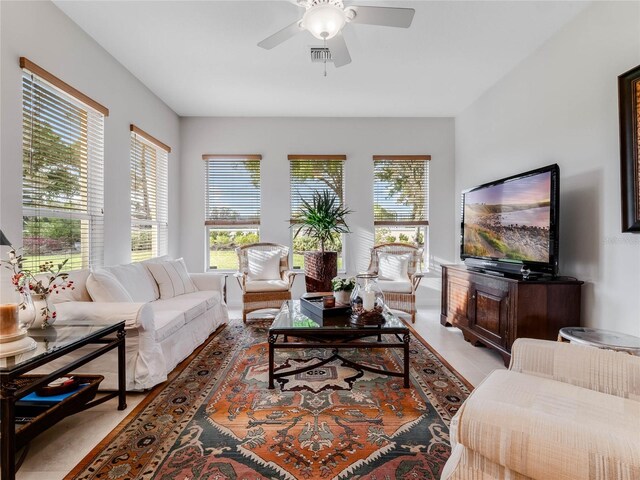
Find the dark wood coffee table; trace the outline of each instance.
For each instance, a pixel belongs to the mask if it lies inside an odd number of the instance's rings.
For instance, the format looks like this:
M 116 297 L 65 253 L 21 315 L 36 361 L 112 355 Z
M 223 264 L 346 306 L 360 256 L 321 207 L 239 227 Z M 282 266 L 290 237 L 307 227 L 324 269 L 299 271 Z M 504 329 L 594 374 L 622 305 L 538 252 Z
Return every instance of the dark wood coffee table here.
M 269 345 L 269 390 L 274 388 L 274 380 L 312 370 L 337 359 L 341 360 L 345 365 L 375 373 L 404 378 L 404 388 L 409 388 L 409 354 L 410 330 L 400 319 L 389 312 L 385 313 L 386 322 L 381 326 L 358 326 L 350 324 L 348 317 L 333 317 L 320 321 L 313 320 L 301 313 L 299 300 L 290 300 L 285 302 L 269 329 L 268 341 Z M 339 350 L 348 348 L 397 348 L 403 350 L 403 372 L 388 371 L 356 363 L 340 355 Z M 284 372 L 275 372 L 275 363 L 274 358 L 276 349 L 307 349 L 310 348 L 328 348 L 332 350 L 332 355 L 312 365 Z M 294 337 L 297 341 L 289 341 L 290 337 Z

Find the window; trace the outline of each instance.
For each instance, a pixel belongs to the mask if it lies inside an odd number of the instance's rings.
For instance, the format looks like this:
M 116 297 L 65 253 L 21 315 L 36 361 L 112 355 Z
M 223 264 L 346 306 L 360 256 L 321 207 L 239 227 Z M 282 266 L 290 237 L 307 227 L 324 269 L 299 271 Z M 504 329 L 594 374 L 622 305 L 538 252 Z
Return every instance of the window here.
M 236 247 L 259 241 L 261 199 L 260 188 L 260 165 L 261 155 L 202 155 L 206 165 L 205 224 L 207 243 L 207 264 L 209 269 L 228 270 L 238 270 L 238 260 L 235 251 Z
M 131 253 L 132 261 L 139 261 L 167 254 L 168 246 L 168 155 L 171 151 L 169 147 L 134 125 L 131 125 L 131 234 Z
M 424 246 L 427 239 L 427 233 L 429 209 L 428 200 L 429 170 L 430 156 L 422 155 L 382 156 L 378 155 L 373 157 L 374 163 L 374 213 L 375 243 L 414 243 Z
M 36 269 L 44 262 L 59 263 L 68 259 L 65 271 L 103 264 L 103 208 L 104 118 L 109 114 L 107 109 L 22 56 L 20 63 L 23 73 L 22 83 L 23 99 L 23 253 L 26 259 L 24 265 L 25 269 Z
M 337 196 L 344 205 L 344 162 L 347 156 L 341 155 L 289 155 L 290 167 L 290 189 L 292 236 L 296 233 L 295 217 L 299 214 L 302 204 L 302 200 L 310 201 L 316 191 L 328 190 Z M 316 239 L 301 234 L 292 240 L 293 248 L 293 268 L 304 268 L 304 252 L 320 250 L 320 246 Z M 344 270 L 343 254 L 343 235 L 336 235 L 332 244 L 324 247 L 327 249 L 338 252 L 338 271 Z

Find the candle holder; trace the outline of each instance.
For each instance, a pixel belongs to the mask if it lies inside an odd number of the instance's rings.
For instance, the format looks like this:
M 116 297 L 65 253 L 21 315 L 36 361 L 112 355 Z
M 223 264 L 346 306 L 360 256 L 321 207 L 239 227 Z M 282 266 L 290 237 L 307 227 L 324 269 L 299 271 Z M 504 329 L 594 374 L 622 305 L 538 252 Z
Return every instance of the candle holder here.
M 10 304 L 0 304 L 0 358 L 13 356 L 35 349 L 37 344 L 33 339 L 27 336 L 27 330 L 19 327 L 19 317 L 20 303 L 14 303 Z
M 356 275 L 356 286 L 352 293 L 350 301 L 352 312 L 350 319 L 351 323 L 357 325 L 377 326 L 385 323 L 385 318 L 383 314 L 385 307 L 384 296 L 378 284 L 378 275 L 370 273 Z

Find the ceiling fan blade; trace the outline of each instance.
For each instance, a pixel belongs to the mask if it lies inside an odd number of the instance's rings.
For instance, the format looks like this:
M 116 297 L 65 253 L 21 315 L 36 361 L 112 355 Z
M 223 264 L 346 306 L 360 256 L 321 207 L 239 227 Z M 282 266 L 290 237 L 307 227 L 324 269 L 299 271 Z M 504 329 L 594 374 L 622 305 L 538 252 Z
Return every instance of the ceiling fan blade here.
M 287 40 L 303 30 L 300 26 L 300 20 L 297 21 L 282 29 L 258 43 L 258 46 L 268 50 L 271 49 Z
M 327 40 L 327 45 L 329 49 L 331 54 L 332 60 L 336 68 L 343 66 L 347 64 L 351 63 L 351 59 L 346 43 L 342 34 L 342 32 L 340 32 L 332 38 Z
M 360 6 L 351 6 L 346 10 L 351 10 L 355 13 L 355 17 L 350 22 L 356 23 L 385 26 L 407 28 L 411 25 L 415 10 L 411 8 L 381 7 Z

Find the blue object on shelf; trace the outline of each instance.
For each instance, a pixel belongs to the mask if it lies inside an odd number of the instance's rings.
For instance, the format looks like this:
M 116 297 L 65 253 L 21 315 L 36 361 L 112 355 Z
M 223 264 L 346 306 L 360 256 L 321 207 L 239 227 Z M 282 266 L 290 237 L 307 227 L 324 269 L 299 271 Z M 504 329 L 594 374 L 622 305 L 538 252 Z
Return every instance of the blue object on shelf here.
M 58 403 L 77 392 L 90 384 L 79 384 L 78 387 L 70 391 L 61 394 L 49 396 L 42 396 L 38 395 L 34 392 L 22 398 L 16 403 L 17 405 L 23 402 L 33 404 L 37 403 L 42 404 L 53 404 Z

